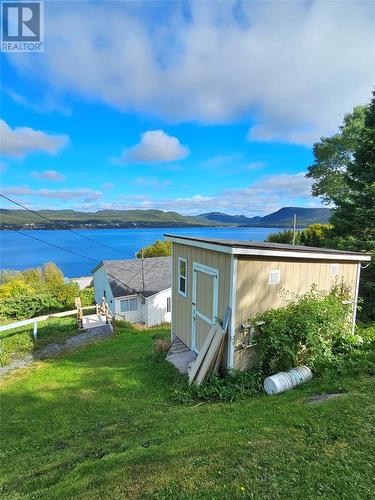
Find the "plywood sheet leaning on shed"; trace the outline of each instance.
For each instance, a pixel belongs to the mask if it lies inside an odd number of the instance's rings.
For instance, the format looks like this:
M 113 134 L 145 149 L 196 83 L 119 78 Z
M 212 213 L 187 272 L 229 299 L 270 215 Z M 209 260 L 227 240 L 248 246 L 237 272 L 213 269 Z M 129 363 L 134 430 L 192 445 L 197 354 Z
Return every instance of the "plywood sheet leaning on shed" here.
M 225 347 L 225 340 L 227 332 L 229 326 L 229 322 L 231 317 L 231 313 L 232 311 L 230 307 L 227 307 L 224 317 L 223 321 L 222 330 L 223 330 L 222 335 L 222 340 L 213 363 L 213 369 L 215 373 L 217 372 L 221 362 Z M 232 342 L 232 339 L 228 340 Z
M 210 332 L 203 345 L 201 350 L 198 355 L 191 368 L 189 376 L 189 385 L 194 381 L 199 385 L 203 382 L 210 368 L 213 366 L 215 371 L 216 371 L 219 365 L 223 351 L 224 342 L 230 319 L 231 313 L 231 309 L 228 307 L 225 312 L 223 323 L 223 327 L 218 323 L 212 326 Z
M 208 335 L 205 340 L 201 349 L 199 352 L 197 357 L 193 364 L 192 364 L 189 375 L 189 385 L 193 382 L 200 367 L 210 346 L 215 334 L 216 334 L 216 325 L 213 325 Z
M 221 346 L 224 335 L 224 333 L 220 325 L 218 323 L 215 327 L 213 339 L 201 365 L 194 381 L 199 385 L 203 382 L 210 368 L 213 363 L 218 352 Z

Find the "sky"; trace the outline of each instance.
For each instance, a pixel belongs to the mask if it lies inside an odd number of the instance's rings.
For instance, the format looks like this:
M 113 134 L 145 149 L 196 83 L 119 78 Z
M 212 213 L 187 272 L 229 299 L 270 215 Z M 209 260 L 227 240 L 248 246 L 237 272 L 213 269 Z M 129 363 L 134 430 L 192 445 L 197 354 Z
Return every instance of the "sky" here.
M 192 215 L 212 211 L 221 211 L 231 214 L 264 215 L 285 206 L 321 207 L 321 200 L 311 197 L 311 181 L 305 177 L 306 168 L 313 163 L 312 145 L 322 137 L 336 133 L 345 113 L 369 101 L 375 80 L 375 2 L 361 1 L 174 2 L 46 1 L 44 53 L 1 53 L 1 192 L 33 209 L 45 208 L 82 210 L 152 208 Z M 11 208 L 3 200 L 0 207 Z

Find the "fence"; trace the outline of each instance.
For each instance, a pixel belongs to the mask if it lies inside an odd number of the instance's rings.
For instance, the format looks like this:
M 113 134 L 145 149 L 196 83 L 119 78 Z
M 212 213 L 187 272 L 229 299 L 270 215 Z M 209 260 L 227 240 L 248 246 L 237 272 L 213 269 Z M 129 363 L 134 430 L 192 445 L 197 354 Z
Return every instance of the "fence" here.
M 77 309 L 65 311 L 59 313 L 55 313 L 48 315 L 41 316 L 29 319 L 23 320 L 0 326 L 0 332 L 1 332 L 17 328 L 26 325 L 33 324 L 33 336 L 35 340 L 37 337 L 37 332 L 38 322 L 45 321 L 54 318 L 59 318 L 73 315 L 77 315 Z M 87 306 L 82 308 L 82 310 L 93 309 L 97 306 Z

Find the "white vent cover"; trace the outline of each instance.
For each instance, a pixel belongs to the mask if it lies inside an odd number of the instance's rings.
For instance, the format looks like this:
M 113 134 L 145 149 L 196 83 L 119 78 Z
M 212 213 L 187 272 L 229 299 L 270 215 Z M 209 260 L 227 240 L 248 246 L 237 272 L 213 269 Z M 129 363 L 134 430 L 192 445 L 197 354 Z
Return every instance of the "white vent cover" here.
M 336 276 L 338 275 L 339 271 L 339 264 L 335 263 L 333 264 L 331 264 L 331 276 L 335 277 Z
M 271 270 L 269 274 L 269 284 L 271 285 L 280 283 L 280 270 Z

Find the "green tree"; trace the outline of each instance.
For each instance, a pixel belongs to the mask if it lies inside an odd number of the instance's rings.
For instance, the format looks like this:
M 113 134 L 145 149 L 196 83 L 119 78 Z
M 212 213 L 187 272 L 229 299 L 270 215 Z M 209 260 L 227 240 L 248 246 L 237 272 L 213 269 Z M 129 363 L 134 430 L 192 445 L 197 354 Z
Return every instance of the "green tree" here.
M 352 162 L 354 154 L 358 145 L 359 138 L 364 130 L 365 122 L 366 106 L 358 106 L 353 109 L 353 112 L 345 115 L 343 123 L 339 128 L 340 131 L 331 137 L 325 137 L 321 138 L 320 142 L 314 144 L 313 151 L 315 162 L 308 169 L 307 177 L 313 179 L 312 192 L 314 196 L 321 197 L 325 203 L 335 205 L 348 196 L 349 192 L 346 175 L 348 167 Z
M 74 308 L 74 300 L 79 294 L 78 286 L 74 283 L 65 283 L 63 274 L 59 268 L 53 263 L 47 263 L 41 268 L 32 268 L 20 272 L 8 271 L 3 278 L 6 278 L 0 285 L 0 316 L 17 319 L 34 317 L 42 314 L 61 311 Z M 86 301 L 90 301 L 89 296 Z
M 330 138 L 324 138 L 314 146 L 315 163 L 309 168 L 307 176 L 313 179 L 313 194 L 322 197 L 328 203 L 335 204 L 330 221 L 333 227 L 326 239 L 325 246 L 343 249 L 372 252 L 373 256 L 371 264 L 362 274 L 360 293 L 364 301 L 364 313 L 367 317 L 375 318 L 375 91 L 372 100 L 366 107 L 356 107 L 351 115 L 346 115 L 340 133 Z
M 300 243 L 307 246 L 320 247 L 324 247 L 332 229 L 332 225 L 328 224 L 320 224 L 311 224 L 305 229 L 301 231 L 300 239 Z
M 171 254 L 172 245 L 170 241 L 165 241 L 157 240 L 151 245 L 143 249 L 143 257 L 145 258 L 165 256 L 170 256 Z M 137 252 L 137 258 L 142 258 L 142 249 Z
M 328 236 L 330 233 L 333 225 L 325 224 L 311 224 L 306 228 L 302 230 L 297 230 L 295 237 L 295 244 L 300 244 L 308 246 L 319 247 L 324 247 Z M 280 232 L 269 234 L 266 240 L 270 242 L 292 244 L 293 240 L 293 230 L 288 229 Z
M 62 272 L 55 263 L 50 262 L 43 265 L 43 275 L 46 286 L 50 289 L 55 289 L 60 287 L 64 285 L 64 276 Z
M 275 233 L 270 233 L 268 236 L 266 241 L 276 243 L 288 244 L 292 244 L 293 242 L 293 230 L 288 229 Z M 295 244 L 300 244 L 301 230 L 297 230 L 296 232 L 295 239 Z
M 82 306 L 89 306 L 94 304 L 94 288 L 93 284 L 89 284 L 91 285 L 87 287 L 79 292 L 79 295 L 81 299 L 81 302 Z

